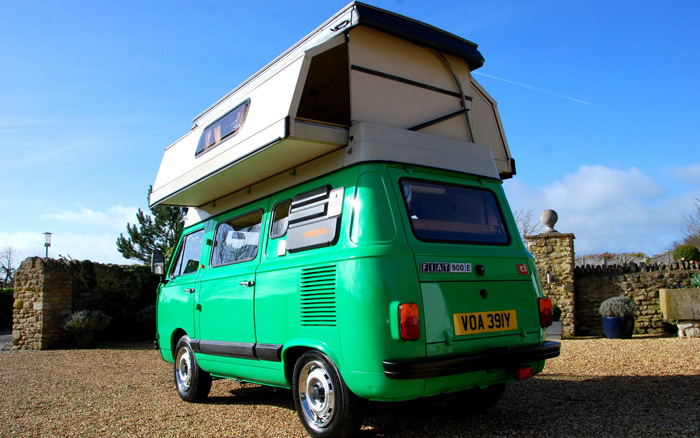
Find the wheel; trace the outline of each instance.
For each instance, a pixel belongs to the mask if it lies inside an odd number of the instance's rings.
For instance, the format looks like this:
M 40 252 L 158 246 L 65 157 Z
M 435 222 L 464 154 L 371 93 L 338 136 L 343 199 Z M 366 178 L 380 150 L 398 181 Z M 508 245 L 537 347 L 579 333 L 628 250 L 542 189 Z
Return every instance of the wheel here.
M 462 406 L 467 410 L 479 412 L 481 411 L 485 411 L 495 406 L 500 400 L 504 394 L 506 385 L 504 382 L 500 384 L 492 385 L 484 389 L 476 389 L 464 391 L 460 393 L 462 400 Z
M 174 376 L 177 390 L 180 396 L 184 401 L 191 402 L 200 402 L 206 399 L 211 387 L 212 381 L 211 375 L 203 370 L 199 367 L 187 336 L 183 336 L 178 342 L 175 350 L 176 354 L 174 364 Z
M 295 407 L 302 423 L 311 436 L 317 438 L 344 437 L 359 429 L 361 420 L 361 400 L 349 390 L 332 361 L 325 355 L 316 351 L 309 351 L 302 355 L 295 364 L 292 385 Z

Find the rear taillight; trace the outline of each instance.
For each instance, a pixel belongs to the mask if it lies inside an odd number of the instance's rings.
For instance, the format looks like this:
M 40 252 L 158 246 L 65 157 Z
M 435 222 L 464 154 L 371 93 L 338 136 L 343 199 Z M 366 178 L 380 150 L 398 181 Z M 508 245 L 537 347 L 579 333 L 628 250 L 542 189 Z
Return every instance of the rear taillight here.
M 532 367 L 530 366 L 526 366 L 517 369 L 514 375 L 514 379 L 517 380 L 522 380 L 533 377 L 534 375 L 534 371 Z
M 553 317 L 551 301 L 549 298 L 539 298 L 539 307 L 540 323 L 541 327 L 545 328 L 551 326 L 553 321 Z
M 402 340 L 417 340 L 420 336 L 420 323 L 418 306 L 413 303 L 404 303 L 399 306 L 400 328 L 400 335 Z

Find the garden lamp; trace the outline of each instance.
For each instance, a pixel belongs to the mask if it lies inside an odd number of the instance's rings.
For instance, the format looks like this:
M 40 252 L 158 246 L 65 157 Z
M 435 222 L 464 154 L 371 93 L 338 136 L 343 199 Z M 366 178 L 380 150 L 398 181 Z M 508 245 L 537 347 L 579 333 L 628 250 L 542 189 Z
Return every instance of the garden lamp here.
M 45 237 L 44 241 L 44 245 L 46 249 L 46 253 L 45 258 L 48 259 L 48 250 L 51 245 L 51 237 L 52 233 L 48 232 L 44 232 L 46 233 L 43 233 Z

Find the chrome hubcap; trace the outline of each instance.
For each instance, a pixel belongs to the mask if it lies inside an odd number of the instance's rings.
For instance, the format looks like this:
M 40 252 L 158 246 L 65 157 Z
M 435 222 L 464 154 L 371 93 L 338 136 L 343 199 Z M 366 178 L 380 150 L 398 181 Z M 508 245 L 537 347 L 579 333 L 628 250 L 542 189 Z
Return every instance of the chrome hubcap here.
M 183 347 L 178 352 L 176 360 L 177 367 L 176 372 L 176 378 L 178 390 L 182 392 L 186 392 L 191 388 L 192 370 L 192 358 L 190 353 L 187 348 Z
M 330 375 L 321 362 L 317 361 L 313 361 L 306 364 L 301 372 L 299 380 L 299 396 L 304 414 L 311 426 L 319 429 L 327 427 L 331 422 L 335 413 L 335 402 L 336 404 L 334 383 Z

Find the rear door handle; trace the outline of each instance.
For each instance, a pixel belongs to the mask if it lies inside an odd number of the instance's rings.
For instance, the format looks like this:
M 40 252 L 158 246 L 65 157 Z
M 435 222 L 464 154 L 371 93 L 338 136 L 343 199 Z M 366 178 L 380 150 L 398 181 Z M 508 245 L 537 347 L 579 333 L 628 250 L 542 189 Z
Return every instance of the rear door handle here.
M 193 293 L 195 292 L 195 288 L 187 288 L 183 290 L 185 291 L 183 292 L 188 293 Z
M 240 285 L 244 287 L 251 287 L 255 285 L 255 282 L 253 281 L 243 281 L 245 282 L 240 282 Z

